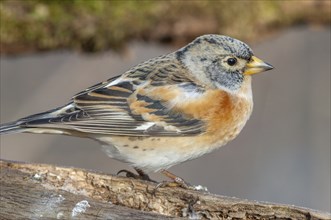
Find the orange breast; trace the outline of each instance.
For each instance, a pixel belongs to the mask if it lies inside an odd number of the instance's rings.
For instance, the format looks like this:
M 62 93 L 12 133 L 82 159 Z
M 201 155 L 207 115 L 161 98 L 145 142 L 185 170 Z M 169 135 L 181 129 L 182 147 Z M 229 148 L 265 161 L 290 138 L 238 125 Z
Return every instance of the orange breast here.
M 208 90 L 206 94 L 197 99 L 193 101 L 189 101 L 182 103 L 178 106 L 176 106 L 179 110 L 184 113 L 206 122 L 207 126 L 205 137 L 209 138 L 212 142 L 218 139 L 227 139 L 232 140 L 240 131 L 242 127 L 246 122 L 251 112 L 252 108 L 252 102 L 246 99 L 237 97 L 223 91 L 219 90 Z

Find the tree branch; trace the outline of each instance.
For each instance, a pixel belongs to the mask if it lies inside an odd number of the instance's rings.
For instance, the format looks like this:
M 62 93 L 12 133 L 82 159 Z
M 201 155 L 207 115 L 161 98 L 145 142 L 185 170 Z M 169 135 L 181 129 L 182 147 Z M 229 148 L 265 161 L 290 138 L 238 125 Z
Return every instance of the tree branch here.
M 89 219 L 103 219 L 107 218 L 118 219 L 167 219 L 171 217 L 182 217 L 214 219 L 331 219 L 331 214 L 294 206 L 244 200 L 177 188 L 159 188 L 154 196 L 152 192 L 156 185 L 152 183 L 123 177 L 94 172 L 76 168 L 59 167 L 51 165 L 22 163 L 0 160 L 0 166 L 0 184 L 1 188 L 0 195 L 0 216 L 6 219 L 29 218 L 49 218 L 66 219 L 70 218 Z

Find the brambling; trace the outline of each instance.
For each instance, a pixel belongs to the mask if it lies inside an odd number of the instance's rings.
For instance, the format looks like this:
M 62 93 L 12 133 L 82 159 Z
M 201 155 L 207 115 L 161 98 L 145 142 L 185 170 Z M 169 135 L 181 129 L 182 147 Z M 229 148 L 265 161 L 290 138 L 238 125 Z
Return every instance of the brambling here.
M 227 36 L 215 35 L 205 35 L 197 38 L 192 42 L 184 47 L 172 53 L 154 58 L 137 65 L 123 74 L 93 86 L 75 95 L 68 104 L 52 110 L 23 118 L 14 122 L 1 125 L 1 134 L 17 133 L 21 132 L 34 133 L 61 134 L 95 139 L 100 142 L 108 156 L 127 163 L 137 170 L 138 175 L 126 171 L 127 175 L 150 180 L 146 172 L 159 171 L 178 182 L 184 181 L 166 170 L 172 166 L 201 156 L 219 148 L 235 138 L 239 133 L 251 115 L 253 106 L 251 83 L 251 75 L 272 69 L 273 67 L 254 56 L 250 47 L 242 42 Z

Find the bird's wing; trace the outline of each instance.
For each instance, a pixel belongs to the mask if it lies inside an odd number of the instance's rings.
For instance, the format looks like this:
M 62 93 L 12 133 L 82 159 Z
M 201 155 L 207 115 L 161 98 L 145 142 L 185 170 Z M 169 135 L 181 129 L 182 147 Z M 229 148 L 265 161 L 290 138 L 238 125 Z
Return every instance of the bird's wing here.
M 193 83 L 184 73 L 188 70 L 182 68 L 178 63 L 172 62 L 165 62 L 162 58 L 160 62 L 154 60 L 154 62 L 148 61 L 127 72 L 120 77 L 116 77 L 92 87 L 80 93 L 73 97 L 70 111 L 66 113 L 61 113 L 58 117 L 48 118 L 48 126 L 97 134 L 125 135 L 134 136 L 183 136 L 196 135 L 205 131 L 205 122 L 188 115 L 183 114 L 174 108 L 173 100 L 181 93 L 191 92 L 202 93 L 202 88 Z M 36 126 L 37 124 L 32 122 L 28 124 Z

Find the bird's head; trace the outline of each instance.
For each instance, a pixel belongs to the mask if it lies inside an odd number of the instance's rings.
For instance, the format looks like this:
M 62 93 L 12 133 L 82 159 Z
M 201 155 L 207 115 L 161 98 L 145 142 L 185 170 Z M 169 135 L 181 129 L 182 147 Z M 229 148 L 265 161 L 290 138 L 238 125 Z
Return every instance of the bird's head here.
M 176 52 L 178 58 L 200 82 L 208 85 L 212 85 L 216 88 L 222 88 L 232 92 L 234 92 L 238 90 L 246 79 L 250 78 L 250 75 L 273 69 L 271 65 L 261 60 L 253 55 L 253 52 L 248 45 L 236 39 L 227 36 L 217 35 L 204 35 L 197 38 L 191 43 Z

